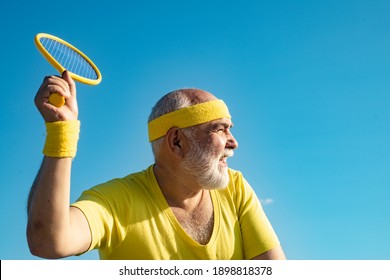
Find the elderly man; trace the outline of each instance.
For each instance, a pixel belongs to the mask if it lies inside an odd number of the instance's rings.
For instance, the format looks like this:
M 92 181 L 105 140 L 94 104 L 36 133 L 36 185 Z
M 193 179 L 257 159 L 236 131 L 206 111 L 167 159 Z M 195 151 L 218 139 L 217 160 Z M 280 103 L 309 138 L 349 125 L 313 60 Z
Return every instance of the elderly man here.
M 29 195 L 27 237 L 32 254 L 47 258 L 58 258 L 81 254 L 89 250 L 98 249 L 101 259 L 284 259 L 285 257 L 278 240 L 255 194 L 240 172 L 228 168 L 227 159 L 239 145 L 231 133 L 232 121 L 226 105 L 210 93 L 197 89 L 182 89 L 167 94 L 155 105 L 149 118 L 148 127 L 149 136 L 156 162 L 143 171 L 96 186 L 84 192 L 76 202 L 70 205 L 70 178 L 72 159 L 76 154 L 79 126 L 75 83 L 65 71 L 61 77 L 46 77 L 35 98 L 35 103 L 46 123 L 47 135 L 42 164 Z M 58 109 L 48 102 L 48 97 L 53 91 L 66 98 L 66 104 Z

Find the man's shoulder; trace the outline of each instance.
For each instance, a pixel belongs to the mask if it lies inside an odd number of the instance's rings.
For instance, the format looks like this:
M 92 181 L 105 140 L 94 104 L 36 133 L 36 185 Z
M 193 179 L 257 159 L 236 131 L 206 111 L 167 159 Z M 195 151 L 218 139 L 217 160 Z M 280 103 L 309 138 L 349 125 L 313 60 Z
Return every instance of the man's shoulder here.
M 91 201 L 103 205 L 108 205 L 112 209 L 117 209 L 114 211 L 121 211 L 128 208 L 131 205 L 136 206 L 138 202 L 144 203 L 152 191 L 154 186 L 152 185 L 153 179 L 150 179 L 150 168 L 127 175 L 123 177 L 118 177 L 97 185 L 84 191 L 77 201 L 76 204 L 80 205 L 80 201 Z
M 230 179 L 230 181 L 236 182 L 238 180 L 242 180 L 242 178 L 243 176 L 241 171 L 234 169 L 230 168 L 229 167 L 228 172 Z
M 125 183 L 137 182 L 138 181 L 142 182 L 151 180 L 154 176 L 153 169 L 153 165 L 150 165 L 150 166 L 143 170 L 137 172 L 131 173 L 121 178 L 113 179 L 115 180 L 119 180 L 124 182 Z
M 246 179 L 241 171 L 229 168 L 229 172 L 228 170 L 229 176 L 229 181 L 228 190 L 229 188 L 232 190 L 243 192 L 248 191 L 252 191 L 252 188 Z
M 96 191 L 104 193 L 111 192 L 114 190 L 120 191 L 121 190 L 130 190 L 135 188 L 138 186 L 144 186 L 150 184 L 152 174 L 152 166 L 150 166 L 144 170 L 128 174 L 124 176 L 111 179 L 103 183 L 96 185 L 91 189 Z

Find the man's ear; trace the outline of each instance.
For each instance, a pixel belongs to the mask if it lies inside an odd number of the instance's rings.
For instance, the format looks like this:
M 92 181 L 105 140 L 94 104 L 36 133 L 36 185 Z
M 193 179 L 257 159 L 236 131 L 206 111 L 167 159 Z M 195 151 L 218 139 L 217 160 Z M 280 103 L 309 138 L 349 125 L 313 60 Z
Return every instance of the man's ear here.
M 166 135 L 166 138 L 168 143 L 169 151 L 178 157 L 182 157 L 184 155 L 183 146 L 182 147 L 183 141 L 183 135 L 180 129 L 176 127 L 172 127 L 174 128 L 169 129 Z

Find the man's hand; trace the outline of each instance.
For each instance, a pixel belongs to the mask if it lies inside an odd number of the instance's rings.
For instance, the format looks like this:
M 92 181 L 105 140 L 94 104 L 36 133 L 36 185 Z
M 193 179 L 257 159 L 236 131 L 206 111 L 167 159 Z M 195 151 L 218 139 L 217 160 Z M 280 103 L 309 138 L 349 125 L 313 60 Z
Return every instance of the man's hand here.
M 36 95 L 34 100 L 36 106 L 40 112 L 46 122 L 64 121 L 71 120 L 77 120 L 78 116 L 78 109 L 76 95 L 76 87 L 75 83 L 67 71 L 62 72 L 62 77 L 54 76 L 47 76 L 44 80 Z M 51 93 L 57 93 L 64 97 L 66 101 L 64 105 L 58 108 L 55 106 L 49 103 L 49 97 Z

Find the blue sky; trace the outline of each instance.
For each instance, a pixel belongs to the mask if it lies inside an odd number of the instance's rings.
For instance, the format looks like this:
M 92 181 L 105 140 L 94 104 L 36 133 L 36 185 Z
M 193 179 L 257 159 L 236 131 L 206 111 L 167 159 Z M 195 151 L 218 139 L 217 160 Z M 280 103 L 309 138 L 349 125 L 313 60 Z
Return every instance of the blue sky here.
M 165 93 L 181 87 L 198 87 L 214 93 L 228 104 L 235 124 L 233 132 L 240 145 L 230 162 L 230 167 L 241 170 L 263 202 L 263 206 L 278 234 L 288 259 L 390 259 L 390 171 L 390 32 L 390 2 L 385 0 L 329 1 L 202 1 L 73 1 L 23 1 L 3 1 L 0 5 L 0 23 L 3 28 L 0 48 L 2 101 L 0 113 L 1 179 L 0 259 L 37 259 L 29 254 L 25 236 L 27 194 L 41 162 L 44 139 L 44 124 L 33 103 L 34 96 L 44 76 L 56 73 L 35 48 L 33 40 L 36 33 L 45 32 L 58 36 L 75 45 L 90 56 L 102 71 L 103 81 L 99 86 L 78 85 L 79 110 L 82 129 L 78 153 L 73 165 L 71 199 L 75 200 L 81 191 L 101 182 L 146 168 L 154 161 L 147 140 L 146 120 L 152 106 Z M 97 259 L 96 251 L 83 255 L 80 259 Z

